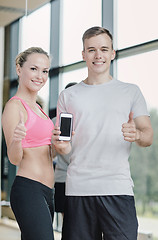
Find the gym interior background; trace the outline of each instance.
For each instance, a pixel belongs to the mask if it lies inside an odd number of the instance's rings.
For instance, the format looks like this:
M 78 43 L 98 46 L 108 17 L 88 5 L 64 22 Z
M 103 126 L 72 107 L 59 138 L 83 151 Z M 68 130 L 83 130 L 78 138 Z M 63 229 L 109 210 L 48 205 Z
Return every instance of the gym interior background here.
M 157 127 L 158 113 L 158 39 L 158 32 L 157 28 L 158 18 L 158 0 L 81 0 L 77 1 L 71 0 L 38 0 L 18 1 L 0 0 L 0 116 L 7 100 L 15 94 L 18 84 L 15 69 L 15 58 L 18 53 L 31 46 L 39 46 L 46 50 L 52 57 L 49 80 L 45 87 L 39 92 L 39 102 L 50 117 L 55 116 L 57 100 L 59 94 L 69 82 L 79 82 L 86 78 L 87 72 L 85 64 L 82 60 L 82 35 L 85 30 L 90 27 L 99 25 L 109 29 L 114 37 L 114 48 L 116 51 L 116 59 L 113 61 L 111 71 L 114 77 L 120 80 L 137 84 L 141 89 L 146 99 L 151 116 L 152 123 L 154 130 L 154 142 L 152 147 L 143 151 L 139 150 L 135 145 L 132 148 L 131 159 L 131 169 L 135 184 L 136 205 L 139 216 L 149 219 L 153 218 L 158 220 L 158 180 L 157 174 L 158 170 L 158 152 L 157 148 L 158 140 L 158 131 Z M 10 164 L 7 156 L 5 143 L 2 131 L 0 131 L 1 175 L 1 202 L 9 202 L 9 197 L 11 185 L 16 173 L 16 167 Z M 2 208 L 0 208 L 0 214 L 3 218 Z

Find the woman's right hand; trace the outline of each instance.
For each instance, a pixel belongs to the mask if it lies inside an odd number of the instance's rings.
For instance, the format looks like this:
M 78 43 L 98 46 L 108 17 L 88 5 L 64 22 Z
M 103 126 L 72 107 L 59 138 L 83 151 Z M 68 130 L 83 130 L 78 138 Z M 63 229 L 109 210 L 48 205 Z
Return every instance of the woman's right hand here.
M 19 122 L 16 127 L 13 134 L 13 141 L 22 141 L 22 139 L 24 139 L 26 135 L 26 129 L 24 123 L 24 115 L 22 111 L 20 111 L 19 114 L 20 114 L 20 118 Z
M 15 165 L 19 165 L 23 157 L 22 139 L 24 139 L 26 135 L 26 129 L 24 124 L 26 120 L 24 113 L 25 109 L 24 111 L 20 110 L 22 109 L 21 103 L 15 100 L 11 100 L 10 102 L 9 100 L 5 107 L 2 116 L 2 122 L 3 130 L 7 147 L 7 154 L 9 159 L 11 163 Z

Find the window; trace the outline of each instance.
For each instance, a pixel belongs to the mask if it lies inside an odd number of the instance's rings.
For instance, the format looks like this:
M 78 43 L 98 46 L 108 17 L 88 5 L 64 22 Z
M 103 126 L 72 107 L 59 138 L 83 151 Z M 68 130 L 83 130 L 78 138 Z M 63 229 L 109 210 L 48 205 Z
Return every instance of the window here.
M 149 108 L 157 108 L 158 110 L 158 96 L 157 92 L 158 88 L 158 80 L 157 82 L 158 70 L 157 66 L 158 60 L 158 50 L 154 51 L 153 51 L 133 56 L 121 59 L 117 61 L 117 67 L 118 73 L 117 78 L 122 81 L 128 82 L 136 84 L 140 87 L 143 94 L 147 102 Z
M 87 67 L 86 67 L 84 68 L 83 68 L 76 70 L 63 73 L 60 76 L 60 85 L 59 90 L 60 92 L 64 89 L 67 84 L 71 82 L 75 82 L 79 83 L 80 82 L 86 78 L 88 74 Z
M 143 148 L 139 147 L 135 144 L 132 144 L 132 149 L 129 160 L 130 162 L 131 172 L 135 185 L 134 189 L 139 225 L 139 232 L 148 232 L 153 234 L 153 238 L 157 240 L 157 226 L 156 228 L 158 222 L 157 218 L 158 214 L 158 183 L 157 179 L 158 165 L 158 150 L 157 146 L 158 142 L 158 130 L 157 126 L 158 120 L 158 80 L 157 82 L 158 70 L 157 66 L 158 60 L 158 50 L 140 54 L 122 59 L 118 60 L 118 79 L 123 81 L 137 84 L 140 88 L 146 100 L 154 133 L 154 138 L 152 146 L 148 148 Z
M 158 1 L 156 0 L 149 0 L 151 1 L 145 0 L 118 0 L 117 3 L 117 26 L 118 40 L 117 38 L 118 49 L 124 48 L 144 42 L 146 42 L 150 41 L 154 39 L 158 39 L 158 34 L 157 27 L 156 23 L 158 22 L 158 16 L 157 12 L 158 6 Z
M 43 48 L 45 51 L 49 53 L 50 49 L 50 3 L 48 3 L 31 14 L 26 17 L 23 17 L 21 20 L 20 42 L 20 51 L 22 51 L 30 47 L 35 46 Z M 49 82 L 48 80 L 44 87 L 40 90 L 38 94 L 43 104 L 44 111 L 48 112 L 49 92 Z
M 68 64 L 77 62 L 82 60 L 82 53 L 81 55 L 82 47 L 82 36 L 84 32 L 84 31 L 93 26 L 97 25 L 101 26 L 101 21 L 102 17 L 101 10 L 101 5 L 102 1 L 100 0 L 82 0 L 78 1 L 70 0 L 63 0 L 62 3 L 62 8 L 61 17 L 62 15 L 61 23 L 60 50 L 61 48 L 60 65 L 68 65 Z
M 49 3 L 45 5 L 32 13 L 26 17 L 23 17 L 21 20 L 20 42 L 20 51 L 22 51 L 30 47 L 35 46 L 42 47 L 45 51 L 49 52 L 50 47 L 50 3 Z M 44 22 L 43 20 L 44 18 Z

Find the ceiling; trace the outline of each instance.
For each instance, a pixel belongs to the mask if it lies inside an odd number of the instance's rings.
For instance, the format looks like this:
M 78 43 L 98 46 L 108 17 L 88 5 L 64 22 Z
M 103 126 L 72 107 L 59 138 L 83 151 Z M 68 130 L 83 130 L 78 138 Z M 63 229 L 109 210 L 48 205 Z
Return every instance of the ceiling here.
M 19 18 L 25 15 L 26 1 L 27 3 L 27 14 L 28 14 L 33 11 L 44 5 L 49 2 L 51 1 L 49 0 L 0 0 L 0 27 L 4 27 L 13 22 Z

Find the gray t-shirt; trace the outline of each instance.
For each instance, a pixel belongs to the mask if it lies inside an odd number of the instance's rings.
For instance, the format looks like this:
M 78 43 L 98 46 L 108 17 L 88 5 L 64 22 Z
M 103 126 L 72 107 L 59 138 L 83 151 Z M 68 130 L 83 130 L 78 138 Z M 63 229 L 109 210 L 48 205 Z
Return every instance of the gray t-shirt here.
M 113 79 L 107 83 L 96 85 L 88 85 L 82 82 L 62 91 L 59 97 L 57 108 L 57 115 L 58 117 L 60 112 L 68 112 L 73 114 L 74 121 L 73 126 L 75 133 L 72 140 L 72 152 L 67 173 L 66 188 L 66 195 L 79 196 L 106 195 L 133 195 L 133 182 L 131 178 L 129 162 L 128 161 L 131 147 L 131 143 L 124 140 L 122 132 L 122 124 L 128 121 L 130 111 L 134 112 L 134 118 L 144 115 L 148 115 L 147 107 L 143 96 L 138 86 L 133 84 L 125 83 L 115 79 Z

